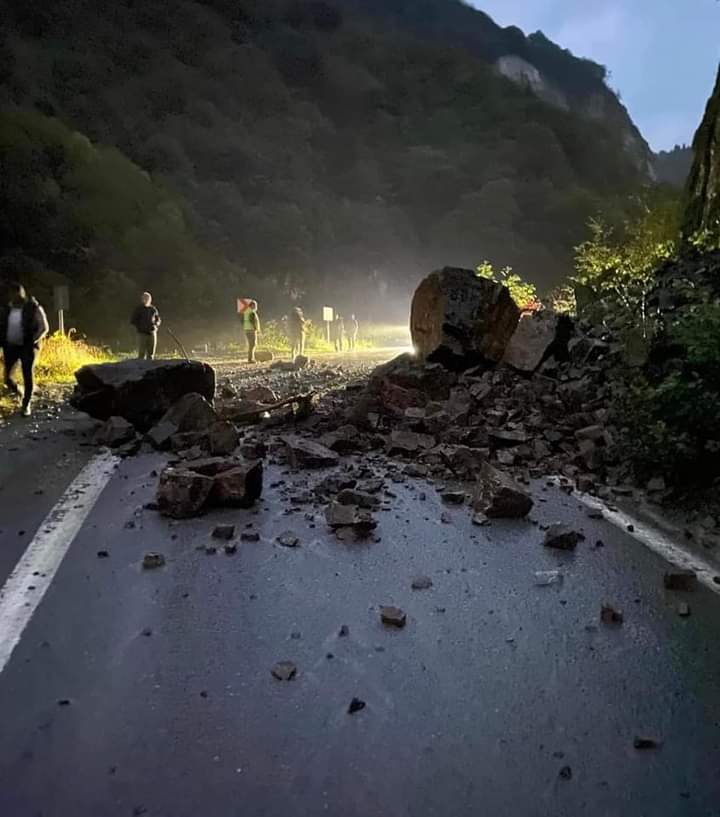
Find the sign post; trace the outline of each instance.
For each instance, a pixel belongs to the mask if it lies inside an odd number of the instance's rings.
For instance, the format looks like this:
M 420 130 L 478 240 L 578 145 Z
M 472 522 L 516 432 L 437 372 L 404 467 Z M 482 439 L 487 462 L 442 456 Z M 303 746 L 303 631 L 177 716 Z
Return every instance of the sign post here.
M 326 335 L 328 343 L 330 343 L 331 335 L 331 324 L 334 319 L 334 310 L 332 307 L 324 306 L 323 309 L 323 320 L 326 324 Z
M 54 287 L 53 291 L 54 303 L 54 308 L 58 315 L 58 329 L 61 334 L 65 335 L 64 318 L 64 311 L 69 309 L 69 288 L 65 285 L 59 285 Z

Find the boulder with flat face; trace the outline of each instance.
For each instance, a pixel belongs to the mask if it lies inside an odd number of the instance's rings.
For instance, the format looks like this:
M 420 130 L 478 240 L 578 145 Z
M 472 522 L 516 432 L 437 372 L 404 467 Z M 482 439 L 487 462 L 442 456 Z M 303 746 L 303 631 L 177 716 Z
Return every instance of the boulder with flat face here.
M 215 371 L 208 365 L 197 361 L 169 360 L 142 361 L 129 360 L 116 363 L 96 364 L 84 366 L 75 373 L 77 384 L 71 402 L 74 407 L 100 420 L 106 420 L 114 416 L 123 417 L 141 431 L 145 432 L 161 419 L 165 413 L 185 395 L 195 393 L 212 402 L 215 390 Z
M 430 362 L 437 362 L 454 371 L 462 371 L 481 364 L 500 362 L 518 323 L 520 311 L 506 287 L 479 276 L 471 270 L 447 267 L 433 273 L 421 282 L 413 298 L 411 314 L 411 331 L 413 343 L 420 357 Z
M 550 310 L 534 313 L 526 313 L 522 315 L 516 329 L 509 342 L 502 361 L 520 372 L 534 372 L 555 340 L 558 326 L 558 315 Z

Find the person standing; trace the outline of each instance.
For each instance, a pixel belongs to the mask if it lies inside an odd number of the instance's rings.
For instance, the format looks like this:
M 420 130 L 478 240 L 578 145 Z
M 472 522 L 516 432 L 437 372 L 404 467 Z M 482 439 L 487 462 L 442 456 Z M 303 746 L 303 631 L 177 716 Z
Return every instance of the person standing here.
M 290 313 L 288 321 L 288 330 L 291 346 L 291 356 L 293 361 L 299 355 L 304 355 L 305 348 L 306 326 L 306 322 L 302 309 L 298 307 L 294 307 Z
M 338 314 L 335 319 L 333 327 L 334 332 L 333 333 L 334 337 L 335 349 L 336 352 L 342 352 L 345 338 L 345 331 L 344 320 L 341 315 Z
M 141 297 L 141 302 L 135 309 L 131 318 L 131 323 L 136 329 L 138 336 L 138 359 L 143 360 L 153 360 L 157 345 L 157 331 L 161 323 L 159 312 L 152 302 L 152 295 L 148 292 L 144 292 Z
M 242 313 L 243 329 L 247 340 L 248 352 L 248 363 L 255 363 L 255 351 L 257 343 L 257 339 L 261 332 L 258 311 L 258 305 L 255 300 L 251 300 L 246 310 Z
M 354 313 L 350 317 L 348 332 L 348 346 L 351 351 L 355 351 L 356 347 L 356 344 L 359 332 L 359 323 Z
M 48 334 L 49 326 L 45 312 L 35 298 L 28 296 L 24 287 L 20 283 L 10 284 L 7 302 L 0 312 L 0 345 L 3 349 L 4 363 L 4 380 L 6 387 L 14 394 L 20 397 L 20 389 L 12 377 L 13 370 L 19 361 L 21 366 L 24 384 L 22 396 L 21 414 L 27 418 L 31 413 L 31 403 L 34 391 L 34 369 L 39 356 L 42 339 Z

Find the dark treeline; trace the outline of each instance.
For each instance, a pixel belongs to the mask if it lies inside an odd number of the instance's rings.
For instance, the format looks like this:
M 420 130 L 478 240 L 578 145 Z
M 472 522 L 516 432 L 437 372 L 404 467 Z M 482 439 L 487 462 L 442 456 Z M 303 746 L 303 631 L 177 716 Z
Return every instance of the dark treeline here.
M 204 0 L 168 3 L 163 0 L 0 0 L 3 33 L 0 42 L 0 170 L 8 181 L 0 193 L 0 274 L 28 273 L 41 288 L 63 280 L 73 284 L 76 319 L 96 334 L 116 330 L 115 312 L 149 287 L 177 318 L 230 314 L 235 295 L 253 295 L 269 310 L 282 310 L 296 297 L 312 310 L 325 301 L 368 314 L 400 300 L 423 274 L 438 264 L 509 264 L 543 288 L 559 281 L 571 270 L 573 246 L 582 240 L 588 216 L 645 180 L 642 140 L 605 82 L 603 67 L 574 57 L 542 37 L 496 26 L 488 17 L 453 0 L 328 0 Z M 534 64 L 565 102 L 554 105 L 496 72 L 496 59 L 515 54 Z

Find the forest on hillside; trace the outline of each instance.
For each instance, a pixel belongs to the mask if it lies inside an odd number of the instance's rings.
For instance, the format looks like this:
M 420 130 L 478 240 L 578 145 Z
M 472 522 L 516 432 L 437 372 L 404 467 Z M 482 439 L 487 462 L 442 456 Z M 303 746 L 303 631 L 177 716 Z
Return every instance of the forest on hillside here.
M 173 4 L 172 15 L 162 0 L 57 0 L 0 0 L 0 16 L 7 22 L 0 37 L 0 170 L 11 182 L 0 191 L 0 275 L 29 274 L 41 291 L 59 280 L 70 282 L 82 299 L 84 324 L 99 334 L 114 327 L 106 306 L 130 303 L 138 289 L 152 288 L 176 317 L 231 313 L 234 296 L 250 293 L 278 311 L 296 298 L 312 309 L 329 299 L 339 306 L 381 315 L 385 306 L 402 300 L 420 277 L 437 265 L 510 265 L 544 289 L 561 280 L 572 268 L 573 247 L 583 239 L 588 218 L 602 207 L 615 206 L 647 179 L 637 156 L 627 149 L 628 137 L 640 139 L 625 112 L 604 83 L 604 68 L 574 57 L 545 38 L 498 27 L 487 16 L 453 0 L 362 2 L 355 0 L 186 0 Z M 514 53 L 535 64 L 569 101 L 566 109 L 497 74 L 495 59 Z M 607 117 L 590 116 L 599 99 Z

